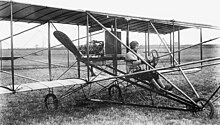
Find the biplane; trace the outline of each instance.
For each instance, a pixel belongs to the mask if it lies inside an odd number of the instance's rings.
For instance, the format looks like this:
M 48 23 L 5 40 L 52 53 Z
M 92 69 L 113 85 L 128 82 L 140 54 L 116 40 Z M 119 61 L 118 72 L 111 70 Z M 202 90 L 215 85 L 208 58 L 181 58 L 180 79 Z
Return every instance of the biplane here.
M 219 86 L 208 98 L 202 98 L 188 78 L 186 74 L 188 72 L 200 71 L 204 67 L 220 64 L 216 62 L 207 65 L 202 63 L 208 62 L 212 62 L 220 59 L 219 57 L 204 59 L 202 49 L 203 44 L 219 39 L 220 37 L 216 37 L 205 41 L 202 40 L 202 29 L 210 29 L 217 30 L 220 28 L 210 25 L 200 24 L 170 20 L 165 20 L 131 16 L 105 13 L 89 11 L 73 10 L 35 5 L 20 3 L 10 1 L 0 1 L 0 21 L 10 21 L 10 27 L 11 35 L 4 39 L 0 40 L 1 43 L 8 39 L 11 41 L 11 54 L 8 58 L 1 55 L 1 61 L 11 61 L 11 65 L 10 72 L 1 68 L 1 73 L 3 73 L 11 75 L 11 85 L 0 86 L 0 94 L 14 94 L 22 92 L 27 92 L 45 89 L 49 91 L 44 100 L 46 108 L 51 109 L 57 109 L 59 104 L 63 100 L 68 97 L 81 91 L 83 94 L 83 100 L 88 101 L 131 106 L 155 108 L 171 110 L 187 111 L 196 114 L 202 113 L 204 117 L 212 118 L 214 114 L 213 100 L 217 100 L 219 97 L 213 99 L 220 88 Z M 48 59 L 49 81 L 43 81 L 34 79 L 27 76 L 20 75 L 15 73 L 14 61 L 21 59 L 26 59 L 22 56 L 18 57 L 14 56 L 13 37 L 48 23 Z M 66 48 L 74 55 L 75 62 L 69 67 L 56 79 L 52 79 L 51 76 L 53 65 L 60 66 L 52 63 L 51 60 L 52 55 L 50 50 L 54 47 L 50 46 L 51 37 L 54 37 Z M 145 34 L 144 56 L 152 56 L 154 66 L 137 55 L 129 46 L 129 33 L 136 32 Z M 138 77 L 141 73 L 157 72 L 162 80 L 174 88 L 173 92 L 165 90 L 158 91 L 151 86 L 149 82 Z M 181 30 L 189 29 L 190 28 L 195 28 L 200 30 L 200 43 L 184 48 L 180 48 L 181 44 L 179 38 Z M 139 57 L 148 70 L 140 71 L 131 73 L 127 73 L 124 67 L 126 66 L 125 54 L 129 51 Z M 86 36 L 72 40 L 63 32 L 56 27 L 55 24 L 64 24 L 80 26 L 86 28 Z M 180 56 L 181 52 L 195 46 L 199 46 L 201 51 L 200 56 L 200 60 L 182 63 Z M 189 95 L 168 78 L 165 74 L 176 72 L 182 75 L 186 82 L 184 84 L 188 85 L 194 95 Z M 165 49 L 166 53 L 162 55 L 156 50 L 150 48 L 150 34 L 155 34 L 159 39 L 162 45 Z M 13 22 L 37 23 L 38 25 L 13 35 Z M 156 104 L 152 96 L 154 94 L 173 103 L 172 105 L 164 104 Z M 77 75 L 75 77 L 59 79 L 74 66 L 77 67 L 73 72 Z M 103 32 L 106 38 L 102 41 L 96 40 L 91 40 L 90 37 Z M 58 97 L 52 89 L 64 87 L 69 88 Z M 24 83 L 16 84 L 15 77 L 19 77 L 34 81 L 30 83 Z M 166 66 L 160 65 L 160 61 L 166 57 L 170 65 Z M 76 45 L 77 40 L 79 44 L 79 39 L 86 39 L 86 45 Z M 163 37 L 163 35 L 170 35 L 170 44 Z M 126 35 L 126 42 L 121 41 L 123 31 Z M 55 30 L 52 36 L 50 34 L 52 25 Z M 178 39 L 176 43 L 175 33 L 178 33 Z M 141 101 L 135 97 L 137 94 Z M 82 73 L 82 70 L 86 70 L 86 73 Z M 35 53 L 42 51 L 38 49 Z M 192 65 L 194 67 L 185 67 Z M 4 50 L 1 47 L 1 52 Z M 202 65 L 193 65 L 195 64 L 200 64 Z

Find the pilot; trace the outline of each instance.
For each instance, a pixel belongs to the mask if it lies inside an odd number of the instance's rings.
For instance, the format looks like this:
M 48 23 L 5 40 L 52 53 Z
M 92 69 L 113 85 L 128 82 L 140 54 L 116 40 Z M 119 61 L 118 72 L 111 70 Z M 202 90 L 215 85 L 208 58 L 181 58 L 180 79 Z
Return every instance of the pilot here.
M 137 41 L 134 41 L 130 42 L 130 48 L 140 57 L 138 57 L 130 51 L 127 53 L 125 58 L 126 62 L 126 67 L 127 73 L 131 73 L 141 71 L 146 70 L 145 66 L 146 66 L 140 59 L 141 57 L 144 61 L 144 58 L 137 52 L 139 47 L 139 43 Z M 172 86 L 168 85 L 165 85 L 160 81 L 158 73 L 151 71 L 153 72 L 142 73 L 135 76 L 141 79 L 149 81 L 152 86 L 158 90 L 161 90 L 162 87 L 164 89 L 170 91 L 172 90 Z M 151 60 L 150 57 L 147 57 L 146 61 L 149 63 L 152 62 L 152 58 Z

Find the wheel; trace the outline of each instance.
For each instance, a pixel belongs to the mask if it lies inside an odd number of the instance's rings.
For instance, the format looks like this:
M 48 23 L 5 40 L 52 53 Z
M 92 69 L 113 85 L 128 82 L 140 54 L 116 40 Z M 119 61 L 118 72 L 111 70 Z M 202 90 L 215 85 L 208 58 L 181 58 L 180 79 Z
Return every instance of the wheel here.
M 159 59 L 159 55 L 157 51 L 156 50 L 152 50 L 150 53 L 150 54 L 153 58 L 152 62 L 151 63 L 151 64 L 154 68 L 158 63 Z
M 198 98 L 194 100 L 196 102 L 199 107 L 198 111 L 197 109 L 194 111 L 193 112 L 194 115 L 198 117 L 204 118 L 208 118 L 212 119 L 214 114 L 214 108 L 213 104 L 209 101 L 207 102 L 207 100 L 208 99 L 202 98 Z M 206 102 L 208 103 L 206 105 Z M 202 106 L 204 106 L 205 104 L 205 107 Z
M 121 90 L 119 86 L 114 84 L 115 85 L 111 85 L 108 89 L 108 91 L 110 99 L 114 99 L 117 100 L 122 101 L 122 94 Z
M 56 110 L 58 107 L 58 101 L 57 97 L 53 94 L 49 93 L 51 94 L 47 94 L 44 101 L 45 105 L 45 107 L 49 110 Z

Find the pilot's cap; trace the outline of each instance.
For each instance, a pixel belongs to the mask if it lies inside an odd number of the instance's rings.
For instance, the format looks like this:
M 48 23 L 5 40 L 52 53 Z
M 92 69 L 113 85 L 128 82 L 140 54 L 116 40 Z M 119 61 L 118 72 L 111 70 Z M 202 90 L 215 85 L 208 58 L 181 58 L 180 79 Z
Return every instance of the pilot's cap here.
M 138 46 L 139 43 L 137 41 L 134 41 L 130 42 L 130 48 L 133 49 L 137 46 Z

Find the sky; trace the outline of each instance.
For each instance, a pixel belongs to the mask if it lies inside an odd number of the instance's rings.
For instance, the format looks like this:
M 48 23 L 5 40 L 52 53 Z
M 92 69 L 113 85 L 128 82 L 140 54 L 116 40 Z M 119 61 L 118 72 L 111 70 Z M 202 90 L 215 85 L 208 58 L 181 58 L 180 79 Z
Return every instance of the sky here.
M 206 24 L 212 25 L 220 27 L 220 18 L 218 12 L 220 13 L 219 0 L 129 0 L 131 1 L 125 0 L 110 0 L 106 1 L 102 0 L 76 0 L 78 1 L 70 0 L 13 0 L 16 2 L 27 3 L 47 6 L 52 7 L 62 8 L 76 10 L 86 10 L 102 12 L 118 14 L 126 15 L 143 17 L 161 19 L 173 20 L 188 22 Z M 47 26 L 43 26 L 43 27 L 39 28 L 35 31 L 31 31 L 31 33 L 16 38 L 20 42 L 15 42 L 15 47 L 20 47 L 24 46 L 29 47 L 43 47 L 47 46 L 45 42 L 47 39 L 47 30 L 45 30 Z M 192 35 L 192 31 L 185 30 L 187 31 L 183 31 L 183 35 L 181 37 L 186 45 L 193 42 L 191 41 L 199 41 L 199 31 L 197 30 L 194 31 L 196 35 Z M 10 34 L 9 27 L 9 23 L 8 25 L 4 25 L 5 22 L 0 22 L 0 25 L 2 25 L 0 39 L 4 38 Z M 204 35 L 204 40 L 206 40 L 220 35 L 220 31 L 215 31 L 207 31 L 208 35 Z M 30 26 L 30 24 L 27 26 L 24 24 L 15 23 L 14 26 L 15 32 L 21 31 Z M 137 34 L 133 34 L 133 37 L 130 39 L 133 40 L 139 38 Z M 69 28 L 65 27 L 66 32 L 72 31 L 73 27 Z M 71 39 L 77 38 L 77 34 L 73 34 Z M 10 42 L 6 42 L 4 46 L 10 46 Z M 143 42 L 144 38 L 138 40 Z M 52 45 L 58 44 L 55 41 Z M 30 43 L 28 41 L 35 41 Z M 103 38 L 100 35 L 99 38 Z M 213 43 L 219 43 L 218 41 Z M 37 43 L 34 39 L 38 41 Z M 184 37 L 188 37 L 184 39 Z

